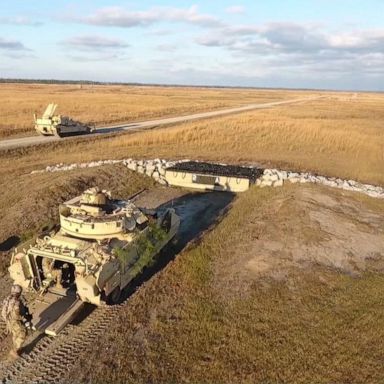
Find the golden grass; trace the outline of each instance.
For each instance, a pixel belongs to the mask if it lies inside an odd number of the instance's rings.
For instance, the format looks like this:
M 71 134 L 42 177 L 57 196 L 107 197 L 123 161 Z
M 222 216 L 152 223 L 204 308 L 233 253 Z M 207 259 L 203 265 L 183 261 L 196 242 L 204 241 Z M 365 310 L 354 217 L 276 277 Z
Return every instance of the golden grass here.
M 384 111 L 382 105 L 384 101 L 372 103 L 369 97 L 356 102 L 324 100 L 298 105 L 293 105 L 217 119 L 218 120 L 186 124 L 179 128 L 150 132 L 134 137 L 121 138 L 119 143 L 111 141 L 107 148 L 125 146 L 131 148 L 136 146 L 151 149 L 156 146 L 164 149 L 160 152 L 172 151 L 176 157 L 202 157 L 233 162 L 259 162 L 272 165 L 279 165 L 289 168 L 312 171 L 329 175 L 356 179 L 380 184 L 384 184 Z
M 15 172 L 26 172 L 52 163 L 88 161 L 103 158 L 146 157 L 182 158 L 201 159 L 234 163 L 258 163 L 262 165 L 315 172 L 326 175 L 384 185 L 384 122 L 383 96 L 362 94 L 356 99 L 324 99 L 296 105 L 283 106 L 202 121 L 186 123 L 171 127 L 131 134 L 121 134 L 107 138 L 85 137 L 75 140 L 61 142 L 33 149 L 24 149 L 3 155 L 4 159 L 0 165 L 0 170 L 9 171 L 8 166 Z
M 48 103 L 54 102 L 59 105 L 58 112 L 83 122 L 99 126 L 157 118 L 212 110 L 245 104 L 273 101 L 288 98 L 294 98 L 297 92 L 291 91 L 257 90 L 193 88 L 151 87 L 130 86 L 78 85 L 22 84 L 0 84 L 0 113 L 1 117 L 0 126 L 0 137 L 27 134 L 35 134 L 33 127 L 33 113 L 42 114 Z

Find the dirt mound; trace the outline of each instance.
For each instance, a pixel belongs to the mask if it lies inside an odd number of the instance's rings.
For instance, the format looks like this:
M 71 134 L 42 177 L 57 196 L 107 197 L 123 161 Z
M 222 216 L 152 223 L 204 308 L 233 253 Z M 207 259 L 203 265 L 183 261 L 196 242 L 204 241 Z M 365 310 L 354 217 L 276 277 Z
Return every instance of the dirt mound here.
M 341 194 L 326 188 L 303 186 L 299 188 L 290 188 L 276 194 L 259 210 L 255 210 L 251 222 L 244 223 L 244 231 L 253 233 L 251 237 L 233 245 L 226 253 L 234 253 L 237 257 L 218 259 L 216 281 L 221 290 L 229 286 L 238 292 L 246 292 L 252 283 L 264 277 L 280 280 L 288 280 L 293 270 L 307 270 L 314 265 L 319 265 L 353 275 L 369 270 L 384 271 L 384 217 L 377 208 L 373 209 L 368 203 L 369 199 L 363 199 L 355 194 Z

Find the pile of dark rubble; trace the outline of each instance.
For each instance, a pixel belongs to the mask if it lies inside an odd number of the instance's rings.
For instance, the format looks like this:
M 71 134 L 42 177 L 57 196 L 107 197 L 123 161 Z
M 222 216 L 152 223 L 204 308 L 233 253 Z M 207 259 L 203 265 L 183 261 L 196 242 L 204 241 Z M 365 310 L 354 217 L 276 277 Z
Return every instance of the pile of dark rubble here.
M 204 174 L 221 176 L 235 178 L 248 178 L 253 184 L 263 173 L 263 169 L 255 167 L 248 167 L 233 165 L 221 164 L 204 162 L 192 161 L 181 161 L 183 162 L 178 162 L 172 166 L 171 166 L 166 169 L 177 171 Z

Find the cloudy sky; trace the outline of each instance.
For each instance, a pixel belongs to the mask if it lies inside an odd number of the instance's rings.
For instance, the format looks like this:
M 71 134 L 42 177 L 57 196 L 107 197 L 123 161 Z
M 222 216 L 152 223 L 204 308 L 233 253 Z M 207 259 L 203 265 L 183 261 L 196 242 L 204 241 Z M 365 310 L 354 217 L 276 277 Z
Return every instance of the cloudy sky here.
M 182 0 L 155 1 L 89 0 L 74 1 L 50 0 L 29 1 L 23 0 L 0 0 L 0 77 L 15 78 L 44 78 L 177 84 L 312 88 L 384 90 L 384 0 L 211 0 L 190 2 Z

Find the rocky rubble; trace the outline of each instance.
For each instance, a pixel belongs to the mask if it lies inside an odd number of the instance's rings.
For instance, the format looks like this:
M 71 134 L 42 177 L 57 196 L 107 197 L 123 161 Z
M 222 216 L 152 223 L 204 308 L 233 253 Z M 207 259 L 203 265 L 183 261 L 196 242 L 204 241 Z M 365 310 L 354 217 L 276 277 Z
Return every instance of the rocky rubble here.
M 262 176 L 256 180 L 256 185 L 262 187 L 274 187 L 283 186 L 285 182 L 296 183 L 314 183 L 336 188 L 363 193 L 372 197 L 379 198 L 384 198 L 384 188 L 367 184 L 363 184 L 353 180 L 345 180 L 338 178 L 321 176 L 308 173 L 301 173 L 288 171 L 284 171 L 276 169 L 265 169 Z
M 91 168 L 107 165 L 122 164 L 131 170 L 154 178 L 159 184 L 166 185 L 168 184 L 165 178 L 165 169 L 173 166 L 178 162 L 159 159 L 149 160 L 136 160 L 129 158 L 128 159 L 116 160 L 100 160 L 87 163 L 74 163 L 67 165 L 62 163 L 55 165 L 46 167 L 45 169 L 32 171 L 31 174 L 50 172 L 60 172 L 78 169 Z
M 279 187 L 288 182 L 293 183 L 314 183 L 336 188 L 362 193 L 375 198 L 384 198 L 384 188 L 367 184 L 363 184 L 353 180 L 345 180 L 338 178 L 321 176 L 305 172 L 301 173 L 275 169 L 264 169 L 260 177 L 255 180 L 255 185 L 261 187 Z M 68 171 L 76 169 L 97 167 L 106 165 L 121 164 L 125 165 L 128 169 L 148 176 L 153 178 L 159 183 L 163 185 L 168 185 L 165 176 L 166 169 L 173 167 L 177 164 L 183 162 L 189 162 L 189 160 L 174 161 L 170 161 L 162 159 L 144 160 L 136 160 L 129 158 L 120 160 L 104 160 L 94 161 L 87 163 L 75 163 L 67 165 L 62 163 L 52 166 L 47 166 L 46 169 L 33 171 L 30 173 L 57 172 Z M 260 173 L 258 167 L 253 167 Z

